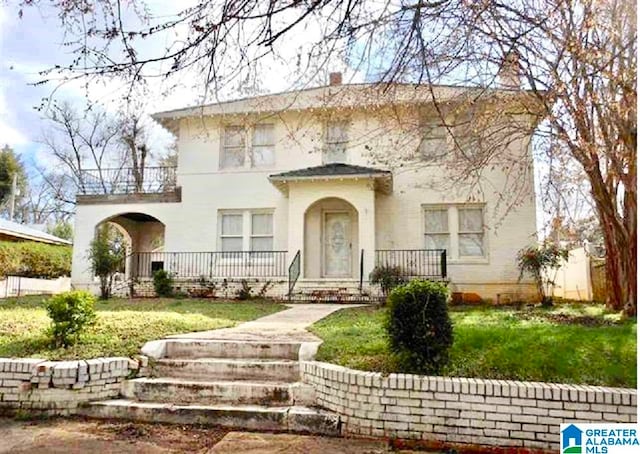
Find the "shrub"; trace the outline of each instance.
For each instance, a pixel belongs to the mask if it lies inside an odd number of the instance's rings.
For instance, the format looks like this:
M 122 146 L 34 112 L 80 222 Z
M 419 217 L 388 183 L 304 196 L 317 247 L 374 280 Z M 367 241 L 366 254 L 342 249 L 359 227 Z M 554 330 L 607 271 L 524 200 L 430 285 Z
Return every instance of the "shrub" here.
M 389 336 L 391 349 L 396 355 L 400 366 L 404 372 L 428 374 L 436 373 L 448 363 L 449 357 L 448 353 L 453 341 L 452 325 L 449 317 L 447 305 L 448 288 L 443 284 L 427 281 L 415 280 L 407 284 L 397 287 L 390 293 L 388 300 L 388 312 L 386 322 L 386 328 Z
M 562 262 L 567 262 L 569 251 L 551 243 L 545 243 L 539 246 L 531 246 L 524 248 L 518 252 L 517 261 L 520 272 L 519 280 L 526 274 L 531 275 L 535 281 L 540 301 L 543 306 L 551 306 L 553 290 L 558 269 L 562 266 Z
M 167 271 L 163 270 L 156 270 L 153 275 L 153 283 L 155 292 L 157 296 L 162 297 L 169 297 L 173 295 L 173 280 L 171 276 Z
M 91 268 L 94 275 L 99 277 L 100 283 L 101 299 L 108 299 L 111 295 L 111 291 L 113 283 L 114 275 L 123 269 L 126 256 L 126 246 L 117 231 L 111 225 L 105 224 L 97 228 L 95 238 L 91 241 L 88 253 L 91 264 Z
M 387 296 L 391 290 L 400 285 L 404 284 L 406 280 L 404 276 L 402 268 L 398 266 L 376 266 L 370 274 L 369 279 L 372 284 L 379 284 L 384 296 Z
M 18 275 L 26 277 L 51 279 L 70 275 L 72 252 L 71 247 L 67 246 L 52 245 L 33 242 L 14 242 L 0 241 L 0 277 L 11 275 Z
M 95 323 L 96 317 L 94 306 L 96 300 L 93 295 L 85 291 L 72 291 L 56 295 L 45 301 L 45 308 L 49 317 L 52 319 L 53 324 L 51 331 L 55 345 L 65 347 L 73 344 L 85 327 Z
M 252 288 L 249 284 L 247 280 L 243 279 L 241 281 L 241 286 L 240 288 L 236 290 L 236 298 L 239 300 L 248 300 L 252 298 L 252 293 L 251 295 Z

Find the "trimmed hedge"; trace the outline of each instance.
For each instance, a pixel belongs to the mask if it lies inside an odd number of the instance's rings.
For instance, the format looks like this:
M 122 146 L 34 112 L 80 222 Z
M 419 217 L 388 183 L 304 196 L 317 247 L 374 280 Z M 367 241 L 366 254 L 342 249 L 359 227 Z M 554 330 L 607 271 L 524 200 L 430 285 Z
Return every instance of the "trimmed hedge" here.
M 17 275 L 25 277 L 40 278 L 56 278 L 70 275 L 71 271 L 72 248 L 69 246 L 57 245 L 53 245 L 31 242 L 16 242 L 0 241 L 0 279 L 8 275 Z

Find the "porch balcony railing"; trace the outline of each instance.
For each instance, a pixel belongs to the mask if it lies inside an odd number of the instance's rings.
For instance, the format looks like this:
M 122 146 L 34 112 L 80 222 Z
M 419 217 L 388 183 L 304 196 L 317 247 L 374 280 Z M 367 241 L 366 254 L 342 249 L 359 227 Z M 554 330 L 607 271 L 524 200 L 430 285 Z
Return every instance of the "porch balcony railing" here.
M 389 266 L 400 267 L 406 278 L 417 278 L 442 280 L 447 278 L 447 258 L 445 249 L 398 249 L 394 250 L 375 250 L 375 260 L 376 266 Z
M 131 167 L 81 170 L 80 175 L 79 192 L 84 195 L 98 195 L 145 194 L 156 194 L 174 191 L 176 187 L 176 166 L 159 166 L 155 167 L 146 167 L 140 172 Z
M 128 259 L 131 278 L 150 278 L 156 270 L 165 270 L 176 278 L 285 278 L 287 274 L 287 251 L 258 251 L 218 252 L 133 252 Z

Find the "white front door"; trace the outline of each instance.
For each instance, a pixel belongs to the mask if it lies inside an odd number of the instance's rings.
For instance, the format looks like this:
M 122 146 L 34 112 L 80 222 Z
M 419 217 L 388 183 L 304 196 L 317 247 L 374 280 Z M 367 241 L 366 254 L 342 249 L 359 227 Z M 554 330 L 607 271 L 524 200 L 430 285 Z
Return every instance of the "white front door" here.
M 351 218 L 349 212 L 326 212 L 324 218 L 324 264 L 323 268 L 325 277 L 351 277 Z

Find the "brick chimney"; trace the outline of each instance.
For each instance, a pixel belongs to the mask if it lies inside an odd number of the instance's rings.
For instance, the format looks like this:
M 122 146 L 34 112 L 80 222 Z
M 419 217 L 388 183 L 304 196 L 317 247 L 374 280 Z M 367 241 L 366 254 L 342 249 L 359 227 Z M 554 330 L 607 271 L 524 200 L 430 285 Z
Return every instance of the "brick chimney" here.
M 517 53 L 511 50 L 504 58 L 501 67 L 498 72 L 498 83 L 500 88 L 511 89 L 521 89 L 521 81 L 519 65 L 519 57 Z
M 340 72 L 331 72 L 329 75 L 329 85 L 333 86 L 336 85 L 341 85 L 342 83 L 342 73 Z

